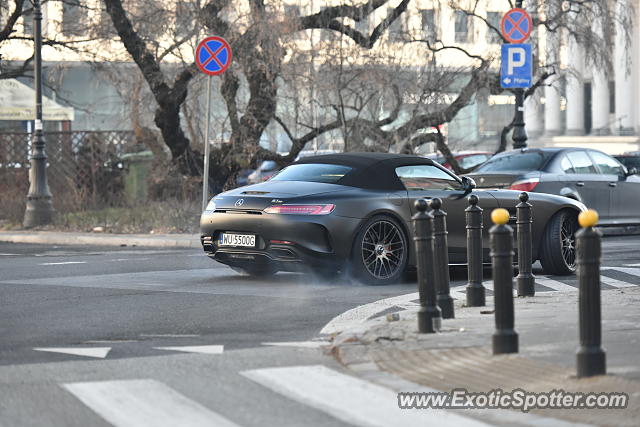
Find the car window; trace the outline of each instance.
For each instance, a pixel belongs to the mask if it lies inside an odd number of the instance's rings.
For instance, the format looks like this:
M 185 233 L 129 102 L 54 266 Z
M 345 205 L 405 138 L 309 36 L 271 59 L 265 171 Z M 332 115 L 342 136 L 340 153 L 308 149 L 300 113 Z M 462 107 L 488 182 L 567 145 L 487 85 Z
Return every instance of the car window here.
M 540 170 L 546 162 L 550 155 L 549 153 L 541 151 L 515 151 L 495 156 L 479 167 L 476 171 L 481 172 L 517 171 L 529 171 Z
M 591 159 L 586 152 L 582 151 L 573 151 L 566 154 L 571 162 L 576 174 L 595 174 L 597 173 L 593 163 Z
M 271 178 L 271 181 L 303 181 L 308 182 L 335 183 L 352 170 L 352 168 L 344 165 L 322 164 L 316 164 L 310 163 L 308 164 L 302 164 L 292 165 L 287 167 Z
M 564 173 L 571 174 L 575 173 L 575 170 L 571 162 L 568 158 L 567 156 L 563 156 L 560 165 Z
M 635 168 L 640 170 L 640 156 L 633 157 L 629 156 L 616 156 L 616 159 L 622 163 L 625 167 L 630 168 Z
M 272 171 L 276 169 L 277 167 L 277 163 L 274 161 L 270 160 L 267 160 L 263 161 L 259 168 L 260 171 Z
M 477 154 L 475 155 L 470 155 L 462 158 L 459 163 L 461 168 L 466 169 L 475 167 L 486 161 L 490 156 L 483 154 Z
M 589 153 L 597 165 L 599 170 L 601 174 L 616 175 L 625 175 L 622 167 L 616 160 L 609 156 L 603 153 L 595 151 L 590 151 Z
M 456 179 L 444 171 L 435 166 L 425 165 L 414 165 L 410 166 L 404 166 L 396 168 L 396 174 L 408 191 L 425 190 L 459 190 L 463 187 Z

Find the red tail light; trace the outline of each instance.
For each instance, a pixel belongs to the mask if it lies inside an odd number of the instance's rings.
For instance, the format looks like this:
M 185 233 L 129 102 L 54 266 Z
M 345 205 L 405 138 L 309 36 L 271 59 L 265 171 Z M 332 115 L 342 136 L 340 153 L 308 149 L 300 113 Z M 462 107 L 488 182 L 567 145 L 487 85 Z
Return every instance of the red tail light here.
M 509 189 L 512 190 L 522 191 L 529 192 L 533 190 L 538 184 L 540 179 L 536 178 L 522 180 L 512 183 Z
M 264 213 L 277 214 L 285 214 L 308 215 L 326 215 L 330 213 L 334 210 L 335 206 L 334 204 L 327 204 L 323 205 L 273 205 L 264 209 Z

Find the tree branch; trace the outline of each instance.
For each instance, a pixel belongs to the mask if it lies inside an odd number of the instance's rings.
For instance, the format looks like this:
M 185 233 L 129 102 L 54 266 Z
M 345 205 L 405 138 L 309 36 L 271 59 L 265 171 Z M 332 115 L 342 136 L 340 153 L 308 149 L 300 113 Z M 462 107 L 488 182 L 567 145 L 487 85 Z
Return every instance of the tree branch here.
M 23 13 L 23 8 L 24 0 L 15 0 L 15 7 L 13 11 L 9 16 L 4 26 L 0 32 L 0 41 L 5 41 L 14 30 L 14 26 L 17 21 Z

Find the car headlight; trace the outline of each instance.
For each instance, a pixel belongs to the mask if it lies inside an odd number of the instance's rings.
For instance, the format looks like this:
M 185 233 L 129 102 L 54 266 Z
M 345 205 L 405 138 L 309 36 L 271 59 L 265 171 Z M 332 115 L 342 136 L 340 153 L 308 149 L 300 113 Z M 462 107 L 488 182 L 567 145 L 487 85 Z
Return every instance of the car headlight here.
M 205 211 L 214 211 L 216 207 L 216 205 L 214 199 L 211 199 L 207 205 L 205 209 Z

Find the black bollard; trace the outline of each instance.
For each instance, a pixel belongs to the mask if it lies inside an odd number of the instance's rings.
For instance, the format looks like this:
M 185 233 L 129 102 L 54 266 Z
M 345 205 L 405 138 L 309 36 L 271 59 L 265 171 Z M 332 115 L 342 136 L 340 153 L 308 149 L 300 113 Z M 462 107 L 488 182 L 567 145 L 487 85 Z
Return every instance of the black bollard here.
M 580 214 L 579 219 L 580 224 L 583 228 L 576 233 L 577 265 L 577 274 L 579 285 L 579 324 L 580 346 L 577 352 L 577 377 L 587 377 L 606 374 L 606 354 L 601 345 L 601 311 L 600 288 L 601 233 L 594 228 L 598 220 L 598 215 L 596 211 L 590 210 Z
M 516 279 L 518 296 L 535 296 L 535 277 L 532 273 L 532 214 L 531 209 L 532 205 L 528 203 L 529 197 L 526 192 L 522 192 L 519 196 L 520 203 L 516 205 L 517 213 L 517 231 L 518 253 L 518 267 L 519 273 Z
M 414 240 L 416 249 L 418 284 L 420 307 L 418 314 L 418 331 L 424 333 L 433 333 L 440 330 L 441 322 L 441 312 L 436 302 L 436 293 L 434 279 L 434 273 L 433 248 L 432 244 L 433 238 L 433 216 L 427 212 L 428 204 L 425 199 L 420 199 L 415 202 L 417 212 L 412 218 L 414 224 L 415 232 Z
M 440 198 L 435 198 L 430 201 L 430 207 L 432 208 L 434 237 L 433 240 L 434 264 L 436 286 L 437 292 L 437 305 L 440 307 L 443 319 L 454 318 L 454 309 L 453 300 L 450 294 L 450 286 L 449 265 L 446 222 L 446 212 L 441 210 L 442 202 Z
M 496 209 L 491 213 L 491 218 L 495 225 L 490 229 L 491 249 L 494 289 L 494 302 L 496 330 L 493 335 L 493 354 L 518 353 L 518 335 L 514 328 L 513 278 L 513 230 L 507 223 L 509 219 L 509 212 L 504 209 Z
M 482 283 L 483 276 L 482 253 L 482 235 L 483 219 L 482 214 L 483 210 L 478 205 L 479 199 L 475 194 L 468 197 L 469 207 L 465 208 L 466 216 L 467 242 L 467 259 L 468 283 L 466 286 L 466 300 L 467 306 L 474 307 L 485 306 L 485 289 Z

